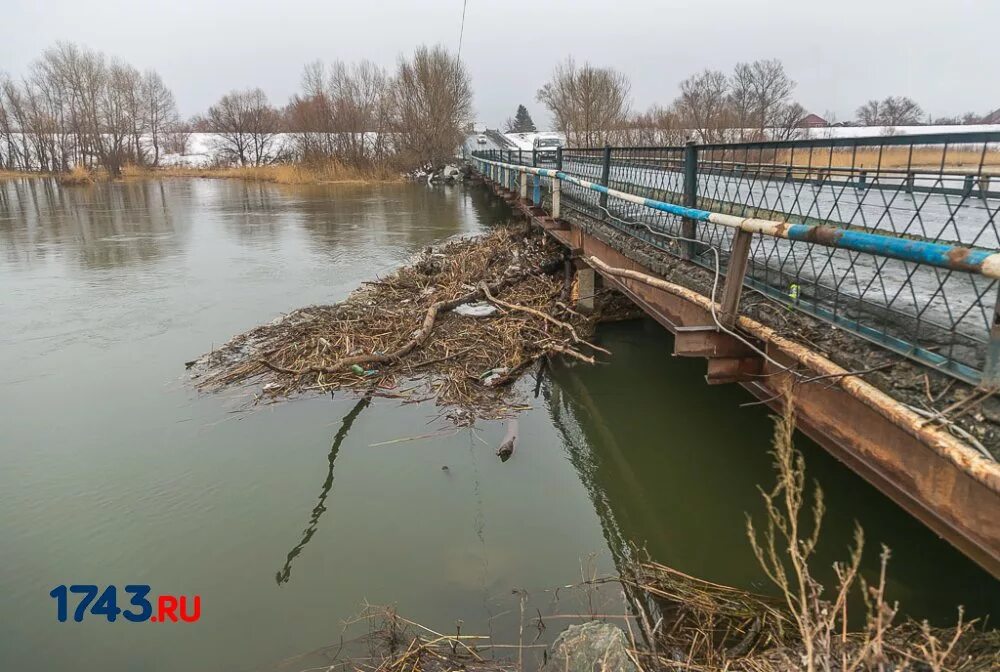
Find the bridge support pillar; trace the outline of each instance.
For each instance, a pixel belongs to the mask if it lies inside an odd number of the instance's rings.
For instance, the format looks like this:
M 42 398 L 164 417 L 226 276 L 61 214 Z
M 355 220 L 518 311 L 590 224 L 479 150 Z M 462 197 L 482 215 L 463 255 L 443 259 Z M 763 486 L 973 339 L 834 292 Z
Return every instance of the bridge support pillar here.
M 593 312 L 594 308 L 594 297 L 596 290 L 596 278 L 595 271 L 587 265 L 577 271 L 578 290 L 579 296 L 577 301 L 576 310 L 582 313 L 587 314 Z

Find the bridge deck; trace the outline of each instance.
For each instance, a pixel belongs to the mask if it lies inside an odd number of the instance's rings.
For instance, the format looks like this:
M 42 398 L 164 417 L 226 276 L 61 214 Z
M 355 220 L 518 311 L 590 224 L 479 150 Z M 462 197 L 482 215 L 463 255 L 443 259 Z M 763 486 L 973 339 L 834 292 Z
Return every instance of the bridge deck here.
M 916 394 L 975 394 L 972 387 L 912 360 L 908 360 L 799 311 L 789 311 L 759 293 L 743 292 L 735 326 L 764 356 L 718 328 L 710 297 L 718 278 L 702 266 L 664 251 L 578 210 L 561 212 L 557 221 L 543 208 L 502 185 L 486 179 L 495 192 L 600 274 L 606 284 L 624 293 L 675 335 L 674 355 L 707 358 L 707 383 L 739 383 L 772 409 L 779 407 L 790 368 L 798 372 L 795 394 L 800 429 L 936 532 L 999 578 L 1000 572 L 1000 467 L 935 423 L 925 422 L 907 402 Z

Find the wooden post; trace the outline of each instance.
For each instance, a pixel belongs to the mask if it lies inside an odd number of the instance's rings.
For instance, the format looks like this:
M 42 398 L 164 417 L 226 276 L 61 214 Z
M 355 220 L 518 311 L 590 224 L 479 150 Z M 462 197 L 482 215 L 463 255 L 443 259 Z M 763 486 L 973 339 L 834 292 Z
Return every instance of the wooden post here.
M 595 271 L 589 267 L 584 267 L 577 270 L 578 288 L 579 296 L 577 301 L 576 310 L 582 313 L 587 314 L 593 312 L 594 308 L 594 297 L 596 289 L 596 282 Z
M 561 212 L 561 180 L 555 177 L 551 177 L 552 210 L 551 214 L 553 219 L 559 219 Z
M 561 179 L 554 175 L 551 179 L 552 199 L 552 215 L 553 219 L 559 219 L 561 215 Z M 556 169 L 557 173 L 562 172 L 562 147 L 558 146 L 556 152 Z
M 983 389 L 994 389 L 1000 387 L 1000 289 L 994 304 L 993 318 L 980 386 Z
M 732 243 L 728 267 L 722 293 L 720 322 L 726 329 L 733 329 L 739 313 L 739 303 L 749 258 L 752 234 L 742 230 L 737 230 Z

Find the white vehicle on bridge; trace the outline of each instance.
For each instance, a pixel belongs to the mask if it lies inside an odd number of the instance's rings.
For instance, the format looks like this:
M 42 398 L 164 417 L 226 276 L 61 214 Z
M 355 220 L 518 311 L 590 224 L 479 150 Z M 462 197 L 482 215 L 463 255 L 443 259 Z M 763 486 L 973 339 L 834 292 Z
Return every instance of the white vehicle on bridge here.
M 542 136 L 534 138 L 532 148 L 536 154 L 537 161 L 555 161 L 557 157 L 557 151 L 563 144 L 562 140 L 558 137 L 552 136 Z

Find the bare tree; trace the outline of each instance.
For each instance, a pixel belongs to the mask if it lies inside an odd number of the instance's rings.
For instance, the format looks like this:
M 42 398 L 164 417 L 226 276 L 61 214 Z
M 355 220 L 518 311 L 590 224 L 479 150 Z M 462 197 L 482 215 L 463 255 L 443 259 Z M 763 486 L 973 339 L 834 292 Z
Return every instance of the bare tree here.
M 331 109 L 338 153 L 347 163 L 358 166 L 382 162 L 389 152 L 389 128 L 391 121 L 391 89 L 389 77 L 383 69 L 369 61 L 362 61 L 351 66 L 338 62 L 333 66 L 329 82 L 330 95 L 332 99 Z
M 145 163 L 148 151 L 147 140 L 153 132 L 155 154 L 157 130 L 173 108 L 172 96 L 155 73 L 141 74 L 130 65 L 118 61 L 108 62 L 101 53 L 67 42 L 59 42 L 42 53 L 19 83 L 7 77 L 0 78 L 0 158 L 3 164 L 26 170 L 65 171 L 76 165 L 88 168 L 103 167 L 113 176 L 118 176 L 126 163 Z M 154 115 L 150 105 L 159 100 L 158 112 Z
M 566 135 L 568 143 L 572 145 L 597 146 L 611 142 L 614 137 L 622 132 L 628 120 L 630 107 L 629 97 L 631 86 L 627 76 L 611 68 L 600 68 L 587 63 L 580 67 L 570 58 L 556 67 L 549 81 L 538 90 L 537 98 L 550 112 L 557 128 Z
M 666 108 L 654 105 L 649 110 L 633 115 L 627 124 L 627 131 L 621 139 L 629 144 L 650 146 L 659 145 L 680 145 L 686 140 L 686 133 L 679 114 L 674 107 Z
M 872 99 L 868 101 L 863 105 L 857 109 L 855 114 L 858 123 L 864 126 L 873 126 L 881 124 L 881 110 L 880 101 Z
M 875 100 L 870 100 L 856 110 L 856 117 L 859 123 L 868 126 L 887 126 L 918 125 L 922 122 L 924 114 L 922 108 L 910 98 L 902 96 L 889 96 L 881 101 Z
M 700 142 L 717 142 L 724 139 L 725 130 L 733 125 L 732 116 L 728 100 L 729 79 L 720 71 L 706 70 L 701 73 L 691 76 L 680 84 L 680 95 L 675 102 L 675 106 L 685 126 L 697 135 Z
M 173 94 L 165 85 L 159 74 L 150 70 L 143 74 L 141 85 L 141 92 L 144 100 L 143 111 L 145 115 L 145 128 L 149 138 L 149 144 L 153 152 L 152 165 L 158 165 L 162 148 L 168 134 L 181 132 L 177 127 L 179 123 L 179 116 Z M 190 135 L 189 131 L 184 137 L 184 150 Z
M 205 117 L 206 130 L 217 135 L 216 154 L 222 162 L 244 166 L 260 166 L 274 161 L 277 157 L 276 136 L 280 122 L 279 114 L 270 105 L 264 92 L 260 88 L 231 92 L 225 95 L 214 105 L 210 107 Z
M 410 59 L 403 58 L 399 61 L 392 89 L 392 108 L 394 125 L 400 148 L 406 162 L 439 166 L 454 155 L 463 138 L 463 131 L 472 120 L 472 92 L 470 78 L 463 64 L 448 53 L 443 46 L 432 47 L 420 46 Z
M 728 102 L 731 108 L 732 122 L 738 130 L 740 140 L 749 141 L 768 139 L 786 139 L 792 136 L 804 114 L 803 108 L 789 99 L 796 84 L 788 77 L 780 60 L 757 60 L 751 63 L 738 63 L 729 79 Z
M 385 163 L 393 151 L 391 128 L 392 120 L 392 83 L 385 70 L 368 61 L 351 64 L 337 62 L 328 67 L 320 62 L 310 63 L 305 67 L 302 80 L 303 93 L 293 97 L 285 112 L 288 124 L 295 133 L 296 153 L 304 161 L 335 159 L 344 163 L 362 167 Z
M 189 122 L 184 122 L 177 120 L 167 125 L 164 132 L 162 148 L 165 153 L 170 154 L 184 155 L 188 153 L 189 146 L 194 124 L 193 120 Z
M 918 125 L 922 123 L 924 115 L 922 108 L 913 100 L 904 96 L 891 96 L 882 101 L 882 124 L 889 126 Z

